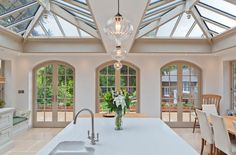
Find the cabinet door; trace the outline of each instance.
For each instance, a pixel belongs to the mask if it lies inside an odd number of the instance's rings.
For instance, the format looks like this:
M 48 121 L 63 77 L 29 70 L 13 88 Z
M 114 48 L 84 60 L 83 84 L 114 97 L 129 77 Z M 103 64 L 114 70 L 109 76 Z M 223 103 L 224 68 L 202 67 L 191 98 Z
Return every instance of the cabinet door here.
M 11 127 L 13 122 L 12 123 L 13 115 L 12 113 L 7 113 L 5 114 L 0 115 L 0 131 L 7 128 Z

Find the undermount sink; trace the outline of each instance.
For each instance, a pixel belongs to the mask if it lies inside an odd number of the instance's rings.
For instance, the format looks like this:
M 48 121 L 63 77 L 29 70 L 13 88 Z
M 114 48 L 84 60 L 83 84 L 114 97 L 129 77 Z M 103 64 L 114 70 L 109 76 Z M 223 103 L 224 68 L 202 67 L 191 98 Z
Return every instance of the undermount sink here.
M 91 147 L 87 147 L 85 146 L 85 142 L 81 141 L 63 141 L 56 145 L 56 146 L 49 155 L 93 155 L 95 150 L 95 149 Z

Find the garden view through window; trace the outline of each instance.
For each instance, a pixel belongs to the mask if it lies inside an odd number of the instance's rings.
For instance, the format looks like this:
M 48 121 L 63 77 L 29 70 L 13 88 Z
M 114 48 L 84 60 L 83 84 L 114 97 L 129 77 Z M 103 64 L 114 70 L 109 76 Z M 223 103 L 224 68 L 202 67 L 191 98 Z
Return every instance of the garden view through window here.
M 98 100 L 97 98 L 98 103 L 97 108 L 97 112 L 109 112 L 108 108 L 107 103 L 104 98 L 108 97 L 109 92 L 117 90 L 121 90 L 124 92 L 129 94 L 129 98 L 131 99 L 131 103 L 130 101 L 129 106 L 128 112 L 137 112 L 138 110 L 138 69 L 134 66 L 131 65 L 127 63 L 123 63 L 122 62 L 123 66 L 120 70 L 115 70 L 113 63 L 108 63 L 110 64 L 103 65 L 101 68 L 100 66 L 97 73 L 98 75 L 98 91 L 97 89 L 98 96 Z
M 34 126 L 45 127 L 43 126 L 52 127 L 60 127 L 64 126 L 73 120 L 74 112 L 74 71 L 72 67 L 66 64 L 59 62 L 53 62 L 51 63 L 47 63 L 40 66 L 35 69 L 35 96 L 34 103 L 35 101 L 34 108 Z

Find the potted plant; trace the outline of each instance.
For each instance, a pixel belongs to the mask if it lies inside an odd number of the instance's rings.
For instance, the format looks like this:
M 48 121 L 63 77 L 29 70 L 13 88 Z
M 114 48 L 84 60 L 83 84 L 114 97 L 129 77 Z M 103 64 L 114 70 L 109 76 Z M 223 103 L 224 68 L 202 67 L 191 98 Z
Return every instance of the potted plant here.
M 5 104 L 4 100 L 0 99 L 0 108 L 2 108 L 6 105 Z

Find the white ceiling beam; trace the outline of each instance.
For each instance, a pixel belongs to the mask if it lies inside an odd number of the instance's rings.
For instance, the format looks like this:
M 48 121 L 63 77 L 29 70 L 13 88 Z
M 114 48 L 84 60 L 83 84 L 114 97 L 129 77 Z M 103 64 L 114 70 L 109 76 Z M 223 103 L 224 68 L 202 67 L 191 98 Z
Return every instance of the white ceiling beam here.
M 186 0 L 185 10 L 188 14 L 190 11 L 199 0 Z
M 236 1 L 234 0 L 224 0 L 232 4 L 236 5 Z
M 95 38 L 99 38 L 97 31 L 90 26 L 86 24 L 85 23 L 78 20 L 71 14 L 66 11 L 58 6 L 54 4 L 51 4 L 51 11 L 65 20 L 78 27 L 84 31 L 95 37 Z
M 43 30 L 46 36 L 49 36 L 49 34 L 47 30 L 41 22 L 40 20 L 39 23 L 40 26 Z
M 23 36 L 25 40 L 25 38 L 27 38 L 32 31 L 34 27 L 39 20 L 44 11 L 44 7 L 40 6 L 40 7 L 35 15 L 33 20 L 32 20 L 30 24 L 26 30 L 26 31 Z
M 136 37 L 137 38 L 139 38 L 147 34 L 157 28 L 161 26 L 171 20 L 178 16 L 185 11 L 185 5 L 181 5 L 177 7 L 167 13 L 160 18 L 160 20 L 155 21 L 146 26 L 142 29 L 141 29 Z
M 154 9 L 154 8 L 162 6 L 166 4 L 174 1 L 175 0 L 163 0 L 165 1 L 157 2 L 156 2 L 151 5 L 149 3 L 148 9 L 147 7 L 147 11 Z
M 9 12 L 0 16 L 0 18 L 3 18 L 8 16 L 14 13 L 21 11 L 30 7 L 34 5 L 38 4 L 38 2 L 35 2 L 31 3 L 25 6 L 19 8 L 15 10 Z
M 201 18 L 200 14 L 198 12 L 194 6 L 191 11 L 192 12 L 192 16 L 193 16 L 195 20 L 198 24 L 206 37 L 207 38 L 210 43 L 212 41 L 210 41 L 212 37 L 212 36 L 209 31 L 207 27 Z
M 62 0 L 68 3 L 76 6 L 80 8 L 84 9 L 88 11 L 90 11 L 88 6 L 85 4 L 78 1 L 79 2 L 77 2 L 73 0 Z
M 233 15 L 226 12 L 225 12 L 213 7 L 200 2 L 200 3 L 197 4 L 197 5 L 202 7 L 208 10 L 210 10 L 218 14 L 220 14 L 227 17 L 232 19 L 235 20 L 236 20 L 236 16 Z

